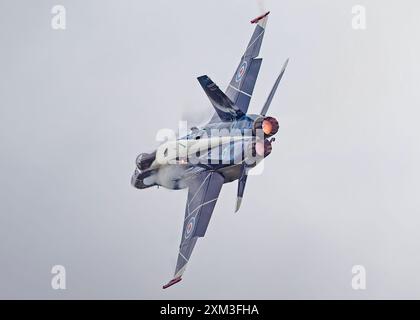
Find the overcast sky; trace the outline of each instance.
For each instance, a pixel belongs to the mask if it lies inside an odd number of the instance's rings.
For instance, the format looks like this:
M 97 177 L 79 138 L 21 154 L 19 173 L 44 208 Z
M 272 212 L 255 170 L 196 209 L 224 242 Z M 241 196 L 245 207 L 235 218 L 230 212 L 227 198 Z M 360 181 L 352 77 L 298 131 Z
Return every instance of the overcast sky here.
M 280 129 L 262 175 L 249 178 L 240 213 L 234 214 L 237 183 L 224 185 L 205 238 L 198 241 L 182 282 L 165 291 L 160 287 L 171 278 L 176 262 L 187 192 L 158 189 L 136 190 L 129 184 L 137 154 L 152 151 L 158 144 L 154 137 L 160 128 L 176 129 L 180 118 L 200 122 L 212 114 L 212 106 L 195 78 L 206 73 L 223 89 L 229 82 L 254 28 L 248 21 L 261 13 L 257 0 L 168 1 L 40 0 L 2 0 L 0 10 L 0 298 L 232 299 L 349 298 L 420 298 L 420 196 L 420 143 L 419 38 L 418 1 L 286 0 L 264 2 L 271 12 L 261 53 L 264 60 L 249 111 L 258 113 L 286 57 L 291 61 L 269 112 L 279 120 Z M 351 286 L 353 265 L 364 265 L 367 273 L 367 290 L 354 291 Z M 51 8 L 58 3 L 66 7 L 66 30 L 51 29 Z M 67 290 L 51 289 L 52 265 L 62 265 L 66 268 Z M 352 7 L 357 4 L 366 6 L 366 30 L 352 29 Z

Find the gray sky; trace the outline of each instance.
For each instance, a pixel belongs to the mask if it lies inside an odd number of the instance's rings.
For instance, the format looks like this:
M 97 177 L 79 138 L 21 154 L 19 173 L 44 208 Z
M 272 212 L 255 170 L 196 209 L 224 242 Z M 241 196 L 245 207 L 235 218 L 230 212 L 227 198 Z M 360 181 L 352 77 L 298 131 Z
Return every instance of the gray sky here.
M 205 239 L 200 239 L 181 283 L 164 292 L 161 288 L 174 272 L 187 192 L 161 189 L 136 190 L 129 184 L 136 155 L 156 148 L 155 134 L 159 128 L 177 128 L 179 118 L 204 119 L 212 113 L 211 106 L 195 77 L 206 73 L 222 88 L 229 82 L 254 28 L 248 22 L 260 13 L 256 0 L 170 1 L 54 1 L 4 0 L 0 2 L 0 200 L 0 298 L 84 298 L 195 299 L 384 298 L 420 298 L 419 180 L 420 144 L 418 80 L 420 76 L 418 33 L 418 1 L 385 2 L 381 1 L 284 0 L 264 2 L 271 13 L 261 53 L 264 60 L 249 111 L 259 111 L 285 59 L 290 56 L 289 66 L 269 113 L 279 119 L 280 128 L 273 152 L 265 163 L 264 175 L 250 177 L 240 213 L 234 214 L 236 183 L 224 185 Z M 52 265 L 65 265 L 67 273 L 67 290 L 57 292 L 50 287 Z M 51 8 L 58 3 L 67 8 L 67 30 L 51 30 Z M 364 265 L 367 272 L 367 290 L 357 292 L 351 288 L 352 265 Z M 353 31 L 351 7 L 359 3 L 367 7 L 367 30 Z

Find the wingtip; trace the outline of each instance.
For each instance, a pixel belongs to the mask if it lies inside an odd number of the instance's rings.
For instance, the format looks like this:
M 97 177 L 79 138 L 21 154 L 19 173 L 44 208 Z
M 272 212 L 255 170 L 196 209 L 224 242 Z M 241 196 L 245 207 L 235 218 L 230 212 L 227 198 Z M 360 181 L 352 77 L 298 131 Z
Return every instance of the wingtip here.
M 267 12 L 250 21 L 252 25 L 253 24 L 254 24 L 267 17 L 270 13 L 270 11 L 267 11 Z
M 171 280 L 165 285 L 161 288 L 166 289 L 181 281 L 182 279 L 181 277 L 177 277 Z

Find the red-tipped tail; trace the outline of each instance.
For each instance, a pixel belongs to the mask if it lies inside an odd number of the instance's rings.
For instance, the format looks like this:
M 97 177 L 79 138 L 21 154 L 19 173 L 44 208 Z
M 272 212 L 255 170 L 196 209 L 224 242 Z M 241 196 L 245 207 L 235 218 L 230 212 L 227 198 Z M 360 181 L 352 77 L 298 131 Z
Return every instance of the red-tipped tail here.
M 165 285 L 164 284 L 163 289 L 169 288 L 171 286 L 181 281 L 183 279 L 180 277 L 176 277 L 178 278 L 175 278 L 170 281 Z
M 270 11 L 269 11 L 264 14 L 252 20 L 251 21 L 252 24 L 255 24 L 256 23 L 270 14 Z

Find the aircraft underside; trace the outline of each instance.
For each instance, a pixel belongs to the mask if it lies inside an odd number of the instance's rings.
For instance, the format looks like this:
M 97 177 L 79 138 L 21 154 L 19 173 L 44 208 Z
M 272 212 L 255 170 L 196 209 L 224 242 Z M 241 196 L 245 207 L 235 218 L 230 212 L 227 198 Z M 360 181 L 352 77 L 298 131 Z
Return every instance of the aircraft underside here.
M 173 279 L 163 287 L 164 289 L 180 281 L 198 238 L 204 237 L 217 200 L 223 184 L 238 180 L 236 212 L 240 209 L 249 171 L 271 153 L 275 135 L 280 127 L 276 119 L 266 115 L 289 61 L 287 59 L 264 105 L 258 114 L 248 114 L 248 109 L 262 62 L 259 53 L 264 35 L 269 12 L 251 21 L 256 27 L 229 85 L 224 93 L 206 74 L 197 78 L 215 110 L 214 115 L 204 127 L 192 129 L 187 136 L 162 143 L 153 153 L 143 153 L 136 158 L 136 168 L 131 181 L 132 185 L 139 189 L 161 186 L 173 190 L 188 188 L 188 196 L 177 262 Z

